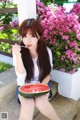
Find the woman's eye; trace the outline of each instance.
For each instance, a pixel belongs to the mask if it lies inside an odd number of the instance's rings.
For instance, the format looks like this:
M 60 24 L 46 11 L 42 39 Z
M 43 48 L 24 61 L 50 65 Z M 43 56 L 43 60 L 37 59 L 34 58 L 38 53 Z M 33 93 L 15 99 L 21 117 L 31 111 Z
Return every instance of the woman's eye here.
M 34 33 L 33 35 L 32 33 L 32 37 L 35 37 Z
M 23 36 L 23 38 L 26 38 L 26 36 Z
M 25 36 L 22 37 L 24 38 L 28 38 L 37 37 L 33 34 L 32 33 L 29 37 L 25 35 Z

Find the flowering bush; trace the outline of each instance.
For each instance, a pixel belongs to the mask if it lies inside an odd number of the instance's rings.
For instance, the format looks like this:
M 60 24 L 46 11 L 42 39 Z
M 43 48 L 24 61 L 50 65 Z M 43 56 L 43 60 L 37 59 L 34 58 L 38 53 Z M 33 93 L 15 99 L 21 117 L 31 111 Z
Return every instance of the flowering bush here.
M 7 8 L 15 7 L 16 5 L 17 4 L 13 4 L 13 0 L 0 0 L 0 8 L 5 8 L 9 7 Z
M 80 3 L 76 3 L 78 4 L 74 4 L 72 10 L 71 8 L 70 12 L 73 12 L 77 14 L 78 13 L 80 13 Z
M 54 68 L 59 70 L 71 73 L 74 73 L 80 66 L 80 24 L 78 20 L 78 16 L 74 13 L 73 12 L 69 13 L 66 13 L 64 8 L 61 6 L 53 5 L 53 4 L 47 7 L 42 3 L 41 2 L 37 2 L 37 13 L 41 24 L 44 31 L 44 32 L 43 36 L 47 43 L 51 49 L 53 54 L 53 62 Z
M 7 12 L 6 13 L 0 13 L 0 23 L 2 21 L 3 24 L 10 24 L 11 21 L 11 22 L 14 16 L 16 15 L 16 13 L 7 13 Z M 1 9 L 4 9 L 5 7 L 6 11 L 7 11 L 7 9 L 16 7 L 17 5 L 16 4 L 13 4 L 13 0 L 0 0 L 0 7 Z M 8 8 L 6 9 L 6 8 Z
M 5 24 L 9 25 L 8 24 L 13 28 L 19 26 L 18 15 L 17 13 L 9 13 L 5 12 L 7 13 L 1 13 L 0 16 L 0 38 L 5 39 L 3 38 L 8 39 L 10 39 L 15 40 L 17 36 L 17 40 L 19 35 L 18 34 L 18 30 L 14 29 L 8 29 L 3 25 Z M 3 9 L 5 8 L 6 12 L 8 9 L 18 6 L 15 4 L 13 4 L 13 0 L 0 0 L 0 8 Z
M 72 10 L 69 12 L 77 14 L 79 16 L 78 19 L 80 23 L 80 3 L 76 4 L 74 4 Z
M 7 13 L 8 8 L 9 10 L 17 6 L 16 4 L 13 4 L 13 0 L 0 0 L 0 8 L 5 10 L 7 12 L 5 13 L 0 13 L 0 38 L 2 42 L 2 40 L 5 41 L 2 39 L 9 40 L 14 40 L 19 41 L 20 39 L 18 30 L 16 29 L 18 25 L 19 25 L 19 23 L 17 19 L 17 15 L 18 17 L 17 13 Z M 9 43 L 1 42 L 0 45 L 0 51 L 8 53 L 11 53 L 10 46 L 10 44 Z M 10 25 L 12 26 L 7 26 Z M 14 28 L 15 26 L 16 28 Z
M 42 2 L 46 5 L 50 4 L 54 2 L 54 0 L 37 0 Z
M 80 27 L 79 16 L 77 14 L 80 10 L 80 4 L 76 4 L 70 12 L 71 13 L 66 13 L 64 8 L 61 6 L 59 6 L 52 4 L 50 6 L 46 7 L 42 2 L 38 2 L 40 0 L 37 0 L 37 9 L 38 18 L 41 24 L 44 31 L 43 36 L 44 39 L 50 48 L 51 48 L 53 56 L 53 60 L 54 68 L 59 70 L 71 73 L 74 73 L 80 66 Z M 10 25 L 13 27 L 18 24 L 18 21 L 16 20 L 12 20 L 14 21 L 10 22 Z M 1 30 L 3 29 L 2 27 Z

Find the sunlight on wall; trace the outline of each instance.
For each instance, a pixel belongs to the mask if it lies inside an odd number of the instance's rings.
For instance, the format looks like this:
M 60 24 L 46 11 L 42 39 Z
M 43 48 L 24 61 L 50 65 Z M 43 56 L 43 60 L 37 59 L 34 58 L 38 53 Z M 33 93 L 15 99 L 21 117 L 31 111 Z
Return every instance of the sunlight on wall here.
M 62 5 L 66 8 L 66 12 L 68 12 L 72 9 L 73 5 L 72 3 L 65 3 Z
M 74 3 L 65 3 L 62 5 L 66 8 L 66 12 L 69 12 L 72 8 Z M 70 2 L 77 2 L 77 0 L 67 0 Z
M 0 62 L 8 63 L 9 64 L 13 65 L 13 58 L 11 57 L 0 54 Z
M 16 4 L 17 4 L 17 0 L 13 0 L 13 3 Z

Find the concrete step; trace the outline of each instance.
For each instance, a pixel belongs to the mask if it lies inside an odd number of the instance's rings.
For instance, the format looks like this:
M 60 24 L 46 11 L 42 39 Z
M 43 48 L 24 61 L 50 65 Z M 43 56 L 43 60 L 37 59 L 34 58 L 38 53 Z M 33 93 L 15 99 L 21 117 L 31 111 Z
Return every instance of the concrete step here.
M 13 90 L 8 90 L 10 89 L 9 88 L 8 86 L 7 84 L 6 91 L 5 93 L 4 91 L 4 97 L 2 94 L 0 97 L 1 98 L 3 99 L 1 100 L 0 103 L 1 101 L 0 106 L 0 112 L 8 112 L 8 116 L 9 116 L 8 120 L 15 120 L 13 119 L 18 120 L 20 111 L 20 105 L 21 104 L 17 103 L 16 99 L 16 95 L 14 93 L 14 89 L 13 92 L 9 92 Z M 57 90 L 58 84 L 53 82 L 51 82 L 52 85 L 53 97 L 57 94 Z M 39 115 L 39 112 L 37 108 L 35 108 L 34 113 L 34 118 L 38 113 Z M 52 100 L 51 98 L 50 101 Z M 13 86 L 15 86 L 14 84 Z M 11 89 L 13 87 L 10 88 Z M 2 101 L 3 100 L 3 103 Z
M 53 97 L 55 97 L 56 94 L 57 96 L 58 90 L 58 83 L 54 82 L 55 81 L 50 80 L 50 82 L 52 86 L 52 97 L 48 100 L 51 101 Z
M 77 101 L 71 100 L 63 97 L 59 95 L 57 95 L 50 101 L 54 108 L 57 114 L 60 118 L 62 120 L 73 120 L 74 117 L 77 113 L 77 107 L 78 109 L 77 104 L 78 106 Z M 5 104 L 4 106 L 0 107 L 0 112 L 8 112 L 8 120 L 18 120 L 20 111 L 20 104 L 18 103 L 17 102 L 15 98 L 14 99 Z M 44 116 L 36 109 L 35 108 L 34 116 L 34 120 L 50 120 L 48 119 Z M 6 98 L 5 99 L 6 101 Z
M 12 69 L 8 69 L 7 71 L 0 73 L 0 106 L 6 103 L 5 102 L 7 103 L 8 100 L 9 102 L 9 99 L 13 99 L 15 95 L 16 86 L 17 86 L 16 80 L 16 76 L 14 68 L 10 68 Z M 5 101 L 5 97 L 6 99 L 6 101 Z
M 0 74 L 0 89 L 4 87 L 10 83 L 16 81 L 16 76 L 14 67 L 13 67 L 9 69 L 8 69 L 5 71 L 1 73 Z
M 51 103 L 55 110 L 57 114 L 60 118 L 60 120 L 74 120 L 72 119 L 76 116 L 78 108 L 78 102 L 73 100 L 71 100 L 67 98 L 63 97 L 59 95 L 56 95 L 58 96 L 54 97 L 52 101 L 51 102 Z M 44 114 L 39 113 L 35 118 L 34 116 L 34 120 L 50 120 L 43 115 Z M 78 119 L 80 120 L 80 118 Z
M 80 120 L 80 101 L 78 101 L 78 109 L 77 116 L 75 116 L 74 120 Z
M 14 68 L 12 68 L 0 74 L 0 84 L 1 82 L 0 87 L 0 94 L 1 92 L 0 97 L 0 112 L 8 112 L 9 114 L 9 120 L 12 120 L 12 116 L 14 113 L 15 117 L 15 120 L 18 120 L 18 118 L 20 110 L 20 104 L 17 103 L 16 98 L 16 94 L 15 93 L 17 85 L 16 80 L 16 76 Z M 57 93 L 58 89 L 58 84 L 52 81 L 50 81 L 52 86 L 53 95 L 52 99 Z M 34 114 L 35 117 L 39 112 L 37 109 L 35 109 Z M 52 100 L 50 99 L 49 99 L 50 101 Z M 14 111 L 15 110 L 17 111 Z
M 20 104 L 17 103 L 16 99 L 15 90 L 17 85 L 16 82 L 16 77 L 14 68 L 12 68 L 0 74 L 0 84 L 1 82 L 0 87 L 0 112 L 8 112 L 8 120 L 18 120 L 19 115 L 20 111 Z M 57 93 L 58 84 L 52 81 L 51 82 L 51 83 L 53 87 L 53 99 L 51 100 L 50 101 L 56 111 L 58 115 L 61 119 L 62 120 L 73 120 L 73 119 L 77 112 L 77 101 L 71 100 L 63 97 L 59 95 L 56 95 Z M 34 116 L 34 120 L 49 120 L 45 117 L 44 117 L 35 107 Z

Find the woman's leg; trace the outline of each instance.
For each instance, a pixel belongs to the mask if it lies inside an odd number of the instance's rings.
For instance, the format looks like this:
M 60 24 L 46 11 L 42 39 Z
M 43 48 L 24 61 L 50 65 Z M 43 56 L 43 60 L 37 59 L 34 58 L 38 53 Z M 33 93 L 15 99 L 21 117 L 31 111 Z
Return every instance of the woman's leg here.
M 20 113 L 19 120 L 32 120 L 33 118 L 33 113 L 35 104 L 34 103 L 34 99 L 31 99 L 25 98 L 19 95 L 19 97 L 21 104 L 21 109 Z
M 35 98 L 35 104 L 36 106 L 42 114 L 43 114 L 48 118 L 51 120 L 60 120 L 57 115 L 53 107 L 48 100 L 48 98 L 49 94 L 46 94 Z

